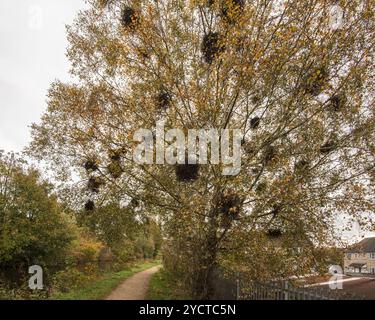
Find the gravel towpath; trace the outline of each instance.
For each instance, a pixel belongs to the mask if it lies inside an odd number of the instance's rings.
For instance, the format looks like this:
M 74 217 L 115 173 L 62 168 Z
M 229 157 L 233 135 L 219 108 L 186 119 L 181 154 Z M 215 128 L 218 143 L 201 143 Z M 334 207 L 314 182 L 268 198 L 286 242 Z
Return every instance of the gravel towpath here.
M 160 265 L 155 267 L 151 268 L 144 271 L 136 274 L 126 280 L 115 289 L 105 300 L 144 300 L 146 297 L 150 279 L 152 275 L 156 273 L 160 269 Z

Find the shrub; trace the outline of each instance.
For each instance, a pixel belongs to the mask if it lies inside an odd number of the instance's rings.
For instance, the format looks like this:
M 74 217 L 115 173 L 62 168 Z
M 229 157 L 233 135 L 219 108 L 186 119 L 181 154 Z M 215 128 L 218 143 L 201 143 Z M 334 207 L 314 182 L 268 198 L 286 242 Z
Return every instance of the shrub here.
M 87 283 L 95 278 L 94 274 L 89 274 L 79 270 L 75 267 L 69 267 L 65 269 L 58 272 L 53 276 L 52 285 L 55 292 L 67 293 L 71 290 L 76 289 Z
M 74 237 L 70 232 L 68 217 L 54 195 L 51 185 L 41 179 L 39 174 L 36 170 L 23 168 L 21 160 L 16 160 L 14 156 L 0 157 L 0 218 L 1 222 L 0 227 L 0 276 L 12 283 L 19 281 L 23 282 L 23 278 L 27 276 L 27 268 L 35 264 L 43 266 L 55 265 L 60 262 Z

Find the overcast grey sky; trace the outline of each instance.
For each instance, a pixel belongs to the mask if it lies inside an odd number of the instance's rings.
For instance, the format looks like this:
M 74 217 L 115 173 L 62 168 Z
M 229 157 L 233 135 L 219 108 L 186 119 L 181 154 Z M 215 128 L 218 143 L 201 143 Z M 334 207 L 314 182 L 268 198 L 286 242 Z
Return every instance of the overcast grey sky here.
M 65 56 L 67 45 L 65 25 L 71 23 L 79 10 L 86 6 L 84 0 L 0 0 L 0 149 L 7 151 L 20 151 L 29 142 L 30 134 L 29 126 L 33 122 L 38 122 L 43 111 L 46 107 L 45 99 L 48 87 L 56 79 L 68 80 L 69 64 Z

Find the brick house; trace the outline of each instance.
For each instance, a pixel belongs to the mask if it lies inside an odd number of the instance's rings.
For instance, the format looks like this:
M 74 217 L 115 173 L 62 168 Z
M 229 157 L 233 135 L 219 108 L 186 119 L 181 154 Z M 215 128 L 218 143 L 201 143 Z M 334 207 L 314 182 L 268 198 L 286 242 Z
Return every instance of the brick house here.
M 375 236 L 370 238 L 366 238 L 351 247 L 345 252 L 344 261 L 344 270 L 345 274 L 368 274 L 375 275 Z

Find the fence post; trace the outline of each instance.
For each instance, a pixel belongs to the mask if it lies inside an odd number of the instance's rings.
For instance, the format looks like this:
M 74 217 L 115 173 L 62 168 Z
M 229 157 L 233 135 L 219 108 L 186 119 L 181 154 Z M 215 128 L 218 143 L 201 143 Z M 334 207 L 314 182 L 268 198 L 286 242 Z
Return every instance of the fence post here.
M 284 294 L 284 300 L 289 300 L 289 290 L 288 292 L 289 288 L 288 281 L 285 281 L 284 286 L 284 291 L 285 289 Z
M 236 300 L 239 300 L 240 294 L 240 286 L 239 273 L 237 272 L 236 287 Z

